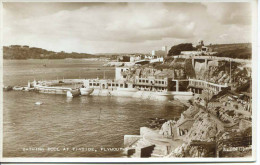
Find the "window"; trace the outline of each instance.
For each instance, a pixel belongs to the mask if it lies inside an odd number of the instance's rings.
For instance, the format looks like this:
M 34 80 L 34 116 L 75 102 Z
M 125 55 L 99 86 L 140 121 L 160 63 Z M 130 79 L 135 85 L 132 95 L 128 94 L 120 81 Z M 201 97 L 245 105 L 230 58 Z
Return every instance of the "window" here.
M 125 88 L 128 88 L 128 84 L 125 84 Z
M 126 78 L 126 75 L 124 75 L 123 78 Z
M 120 84 L 120 87 L 123 87 L 123 84 Z
M 141 82 L 141 79 L 139 79 L 139 82 Z
M 148 83 L 148 80 L 146 80 L 146 83 Z
M 92 83 L 90 83 L 90 86 L 92 86 Z
M 97 86 L 99 86 L 99 83 L 97 83 Z

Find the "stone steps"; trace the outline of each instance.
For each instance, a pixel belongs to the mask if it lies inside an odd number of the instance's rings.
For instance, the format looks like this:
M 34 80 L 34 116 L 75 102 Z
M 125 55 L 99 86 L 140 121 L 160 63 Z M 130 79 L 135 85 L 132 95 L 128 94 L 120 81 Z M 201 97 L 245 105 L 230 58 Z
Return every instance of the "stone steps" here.
M 142 148 L 143 149 L 149 147 L 153 146 L 152 145 L 152 144 L 144 139 L 140 139 L 140 140 L 135 143 L 135 144 L 130 147 L 135 148 L 135 153 L 131 156 L 134 157 L 141 157 Z

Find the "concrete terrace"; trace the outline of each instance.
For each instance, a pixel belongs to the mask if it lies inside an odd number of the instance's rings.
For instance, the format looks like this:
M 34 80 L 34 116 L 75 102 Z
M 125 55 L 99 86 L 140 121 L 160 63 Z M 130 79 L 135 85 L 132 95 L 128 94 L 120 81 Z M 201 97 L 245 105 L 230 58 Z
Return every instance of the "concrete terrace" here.
M 196 60 L 211 60 L 224 61 L 233 62 L 244 63 L 251 64 L 252 62 L 251 58 L 250 60 L 246 59 L 239 59 L 224 57 L 208 56 L 203 56 L 187 55 L 177 55 L 179 56 L 174 56 L 171 58 L 190 58 Z

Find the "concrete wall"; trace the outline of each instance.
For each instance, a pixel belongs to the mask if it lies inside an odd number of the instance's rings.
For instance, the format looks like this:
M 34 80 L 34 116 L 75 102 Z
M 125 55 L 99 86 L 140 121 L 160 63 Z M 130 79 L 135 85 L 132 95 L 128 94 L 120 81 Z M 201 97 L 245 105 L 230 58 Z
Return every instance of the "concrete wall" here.
M 143 137 L 139 135 L 124 135 L 124 145 L 125 147 L 129 147 L 135 143 Z
M 150 63 L 159 62 L 163 62 L 164 58 L 162 57 L 158 58 L 152 59 L 151 58 Z
M 116 67 L 115 70 L 115 80 L 124 80 L 125 79 L 122 74 L 122 72 L 124 72 L 130 69 L 127 67 Z

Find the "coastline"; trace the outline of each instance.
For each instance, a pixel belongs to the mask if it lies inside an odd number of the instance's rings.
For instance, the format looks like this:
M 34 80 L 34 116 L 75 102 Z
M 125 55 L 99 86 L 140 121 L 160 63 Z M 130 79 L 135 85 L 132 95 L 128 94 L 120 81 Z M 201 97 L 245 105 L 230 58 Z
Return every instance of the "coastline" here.
M 119 80 L 115 81 L 108 79 L 97 79 L 89 83 L 88 86 L 94 89 L 89 95 L 96 96 L 102 96 L 131 97 L 147 100 L 177 102 L 188 108 L 181 115 L 180 119 L 176 120 L 169 120 L 161 124 L 159 128 L 152 128 L 140 127 L 140 135 L 125 135 L 124 139 L 126 148 L 126 154 L 130 157 L 219 157 L 218 141 L 223 135 L 222 131 L 229 128 L 231 131 L 237 127 L 247 127 L 242 131 L 244 131 L 252 125 L 249 120 L 240 120 L 244 123 L 234 122 L 225 113 L 222 117 L 224 121 L 219 121 L 214 113 L 210 114 L 205 111 L 205 104 L 208 97 L 202 94 L 200 88 L 205 88 L 205 91 L 210 90 L 214 93 L 221 92 L 221 87 L 224 85 L 219 82 L 216 84 L 206 81 L 208 80 L 191 79 L 184 80 L 189 82 L 188 87 L 194 87 L 193 92 L 179 92 L 177 85 L 176 87 L 176 91 L 167 91 L 168 88 L 156 90 L 152 91 L 148 86 L 154 86 L 155 84 L 140 76 L 136 77 L 135 85 L 139 85 L 140 87 L 136 88 L 125 86 L 124 79 L 124 72 L 128 73 L 128 70 L 124 71 L 121 71 L 128 68 L 126 67 L 119 68 L 115 70 L 120 72 Z M 56 83 L 58 85 L 57 90 L 62 90 L 59 83 L 59 80 L 51 80 L 44 83 L 46 88 L 55 89 L 55 87 L 49 87 Z M 71 84 L 79 83 L 78 89 L 81 84 L 85 84 L 82 79 L 71 79 L 67 81 Z M 202 72 L 201 68 L 205 65 L 196 63 L 194 67 L 198 74 L 198 76 Z M 220 72 L 217 76 L 222 80 L 228 81 L 229 77 L 224 73 Z M 216 152 L 209 151 L 206 149 L 202 151 L 197 148 L 201 144 L 215 150 Z M 156 79 L 155 81 L 167 82 L 160 86 L 166 86 L 173 80 Z M 188 101 L 194 97 L 202 97 L 198 100 Z M 225 84 L 224 86 L 223 91 L 229 90 Z M 175 73 L 181 76 L 181 70 Z M 181 79 L 177 77 L 173 81 L 178 81 Z M 222 148 L 222 150 L 230 150 L 230 148 Z M 229 109 L 225 107 L 224 109 L 228 113 Z M 226 124 L 222 123 L 228 121 L 232 123 Z M 141 71 L 145 74 L 146 70 L 145 69 Z M 66 88 L 66 90 L 72 90 L 72 88 Z M 66 82 L 63 78 L 62 84 Z M 206 130 L 207 135 L 203 135 Z M 197 134 L 201 134 L 198 139 Z M 201 136 L 207 136 L 203 139 Z M 57 92 L 52 94 L 58 94 Z
M 198 98 L 202 95 L 196 95 L 192 101 L 186 103 L 182 102 L 187 108 L 181 115 L 179 119 L 169 120 L 154 128 L 144 127 L 140 127 L 140 135 L 125 135 L 124 138 L 125 154 L 129 157 L 169 157 L 167 158 L 176 157 L 225 157 L 229 156 L 233 157 L 239 155 L 239 157 L 246 157 L 250 156 L 252 152 L 251 139 L 252 124 L 250 120 L 244 120 L 236 121 L 231 119 L 231 122 L 224 122 L 223 118 L 219 117 L 220 115 L 206 109 L 202 104 Z M 212 109 L 214 106 L 214 102 L 209 105 Z M 252 115 L 249 112 L 248 115 Z M 228 107 L 225 111 L 227 111 Z

